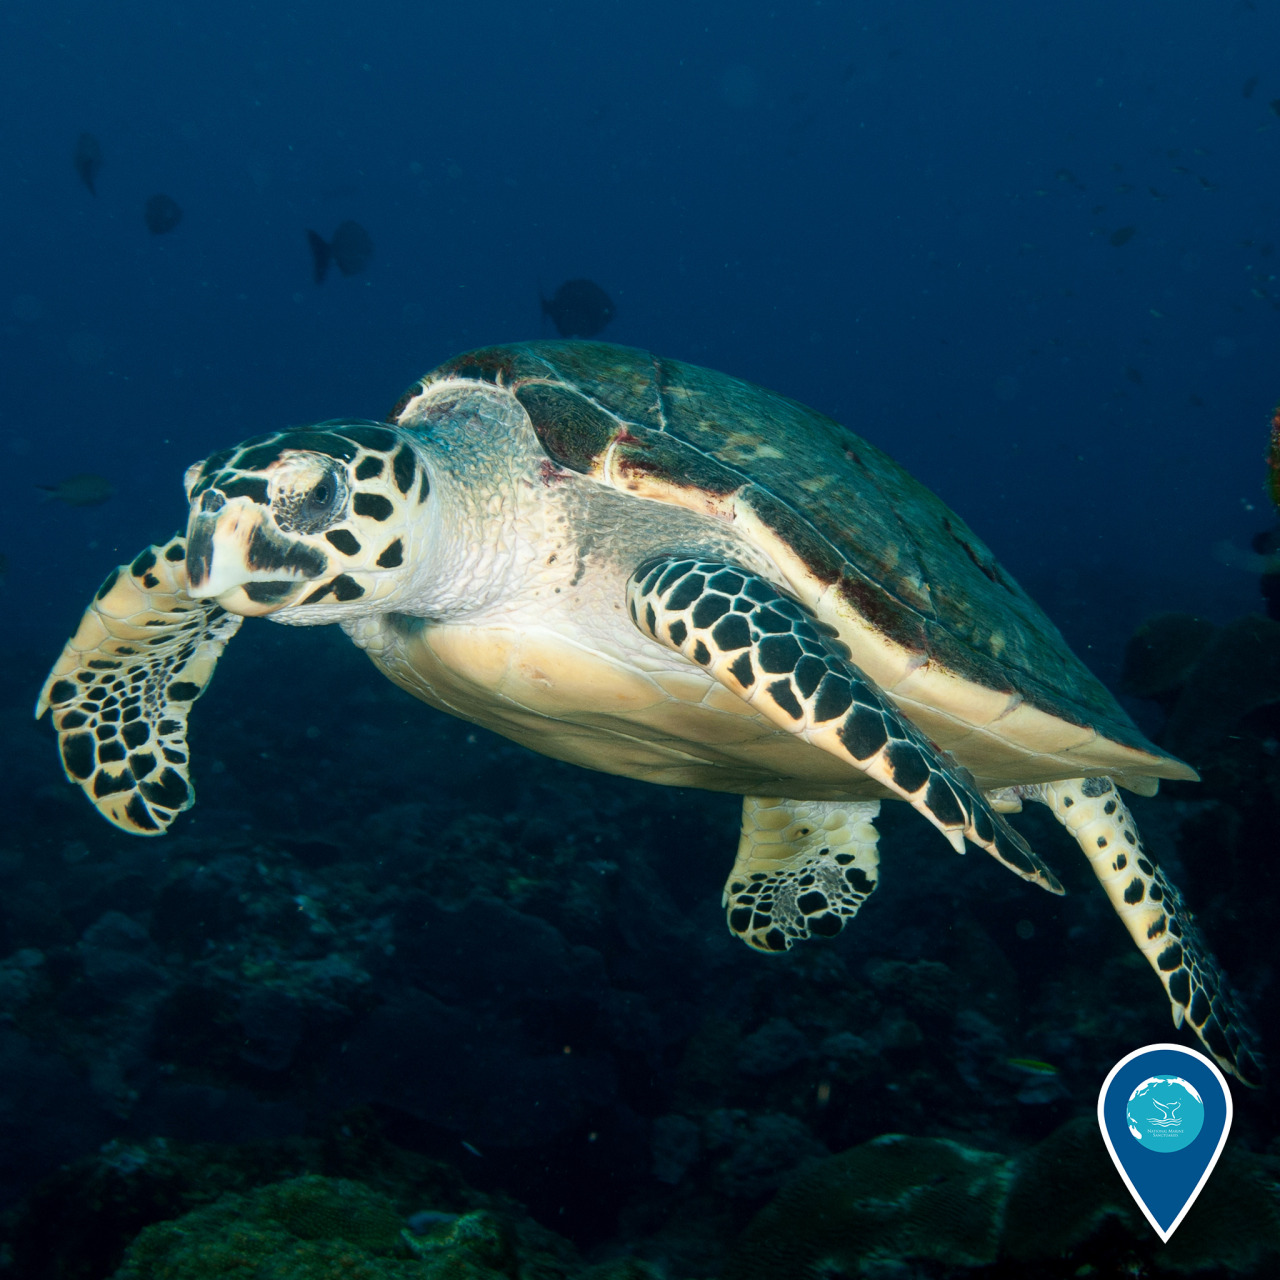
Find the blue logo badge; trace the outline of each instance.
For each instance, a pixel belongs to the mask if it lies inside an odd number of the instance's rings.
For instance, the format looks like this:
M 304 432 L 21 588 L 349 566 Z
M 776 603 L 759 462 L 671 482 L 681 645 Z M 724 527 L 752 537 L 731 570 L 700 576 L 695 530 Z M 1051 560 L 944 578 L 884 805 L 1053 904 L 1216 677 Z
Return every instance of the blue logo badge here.
M 1198 1135 L 1203 1127 L 1205 1111 L 1203 1100 L 1192 1084 L 1180 1076 L 1159 1075 L 1143 1080 L 1129 1096 L 1126 1113 L 1129 1130 L 1135 1139 L 1152 1151 L 1175 1152 L 1187 1147 Z
M 1220 1069 L 1204 1055 L 1179 1045 L 1156 1044 L 1131 1052 L 1111 1069 L 1099 1095 L 1098 1118 L 1104 1141 L 1131 1194 L 1164 1243 L 1168 1241 L 1206 1182 L 1226 1142 L 1232 1118 L 1232 1099 Z

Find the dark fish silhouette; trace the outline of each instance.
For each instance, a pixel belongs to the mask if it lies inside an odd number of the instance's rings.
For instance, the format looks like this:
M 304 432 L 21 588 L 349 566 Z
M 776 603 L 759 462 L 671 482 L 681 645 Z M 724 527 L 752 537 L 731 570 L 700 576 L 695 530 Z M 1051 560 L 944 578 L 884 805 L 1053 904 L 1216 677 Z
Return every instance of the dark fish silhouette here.
M 1247 99 L 1251 98 L 1252 94 L 1258 83 L 1259 77 L 1255 75 L 1248 78 L 1244 83 L 1242 90 L 1242 96 Z
M 350 276 L 364 271 L 373 256 L 373 241 L 365 228 L 353 220 L 346 220 L 339 225 L 331 241 L 327 242 L 315 231 L 309 229 L 307 233 L 313 259 L 313 272 L 315 281 L 318 285 L 324 280 L 331 262 L 335 264 L 344 276 Z
M 86 507 L 100 505 L 110 499 L 115 491 L 112 485 L 106 478 L 94 473 L 79 473 L 68 478 L 56 485 L 36 485 L 38 489 L 46 494 L 46 500 L 56 500 L 73 507 Z
M 170 232 L 179 224 L 183 216 L 182 210 L 172 198 L 164 194 L 155 194 L 146 201 L 144 216 L 147 227 L 154 234 L 158 235 Z
M 587 279 L 574 279 L 561 284 L 550 300 L 541 298 L 542 312 L 551 318 L 561 337 L 591 337 L 601 332 L 615 316 L 615 308 L 610 298 L 600 286 Z
M 103 158 L 100 144 L 95 136 L 87 132 L 82 132 L 79 136 L 74 155 L 74 166 L 78 175 L 91 194 L 96 195 L 96 177 L 101 167 Z
M 1126 226 L 1120 228 L 1113 232 L 1109 238 L 1111 245 L 1116 247 L 1120 247 L 1128 243 L 1136 233 L 1136 227 L 1132 226 Z

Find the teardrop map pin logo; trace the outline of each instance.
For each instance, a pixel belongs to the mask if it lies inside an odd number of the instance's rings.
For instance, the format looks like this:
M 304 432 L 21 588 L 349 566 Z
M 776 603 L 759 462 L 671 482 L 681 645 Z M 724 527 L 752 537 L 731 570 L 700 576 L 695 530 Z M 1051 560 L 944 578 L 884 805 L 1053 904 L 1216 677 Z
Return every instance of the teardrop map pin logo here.
M 1233 1114 L 1232 1099 L 1224 1076 L 1210 1059 L 1191 1049 L 1175 1044 L 1153 1044 L 1130 1053 L 1113 1067 L 1102 1086 L 1098 1103 L 1098 1118 L 1104 1141 L 1119 1172 L 1134 1199 L 1163 1242 L 1167 1243 L 1209 1178 L 1226 1143 Z

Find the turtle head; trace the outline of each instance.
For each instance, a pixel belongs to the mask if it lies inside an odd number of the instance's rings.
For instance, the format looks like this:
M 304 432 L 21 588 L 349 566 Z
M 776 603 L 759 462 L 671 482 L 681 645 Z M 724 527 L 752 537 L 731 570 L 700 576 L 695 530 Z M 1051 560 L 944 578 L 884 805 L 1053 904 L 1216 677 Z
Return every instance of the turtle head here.
M 409 433 L 379 424 L 341 421 L 274 433 L 219 452 L 189 468 L 184 481 L 190 505 L 186 566 L 190 596 L 215 599 L 230 612 L 243 615 L 278 614 L 278 620 L 299 624 L 328 623 L 391 606 L 409 578 L 417 541 L 425 535 L 419 513 L 430 492 L 426 469 Z

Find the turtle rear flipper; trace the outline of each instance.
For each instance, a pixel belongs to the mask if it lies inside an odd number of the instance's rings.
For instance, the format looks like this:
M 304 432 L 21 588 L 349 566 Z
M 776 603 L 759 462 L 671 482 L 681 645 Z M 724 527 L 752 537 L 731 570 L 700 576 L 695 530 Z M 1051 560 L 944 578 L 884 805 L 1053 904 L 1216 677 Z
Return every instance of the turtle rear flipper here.
M 725 888 L 723 900 L 730 930 L 754 949 L 769 952 L 787 951 L 794 943 L 812 936 L 831 937 L 838 933 L 875 888 L 878 880 L 877 832 L 874 823 L 881 801 L 804 801 L 746 796 L 743 803 L 741 834 L 736 862 Z
M 213 600 L 194 600 L 186 593 L 186 539 L 179 535 L 162 545 L 149 546 L 131 564 L 118 567 L 105 579 L 43 686 L 35 710 L 37 720 L 51 708 L 64 770 L 111 823 L 136 835 L 160 835 L 195 799 L 189 780 L 186 723 L 191 703 L 205 690 L 226 641 L 237 631 L 243 619 L 227 612 Z
M 1162 982 L 1171 1001 L 1174 1025 L 1188 1024 L 1222 1068 L 1252 1087 L 1261 1083 L 1263 1064 L 1257 1034 L 1204 940 L 1180 894 L 1143 845 L 1133 819 L 1109 777 L 1073 779 L 1018 788 L 1023 797 L 1042 801 L 1078 842 L 1131 936 Z

